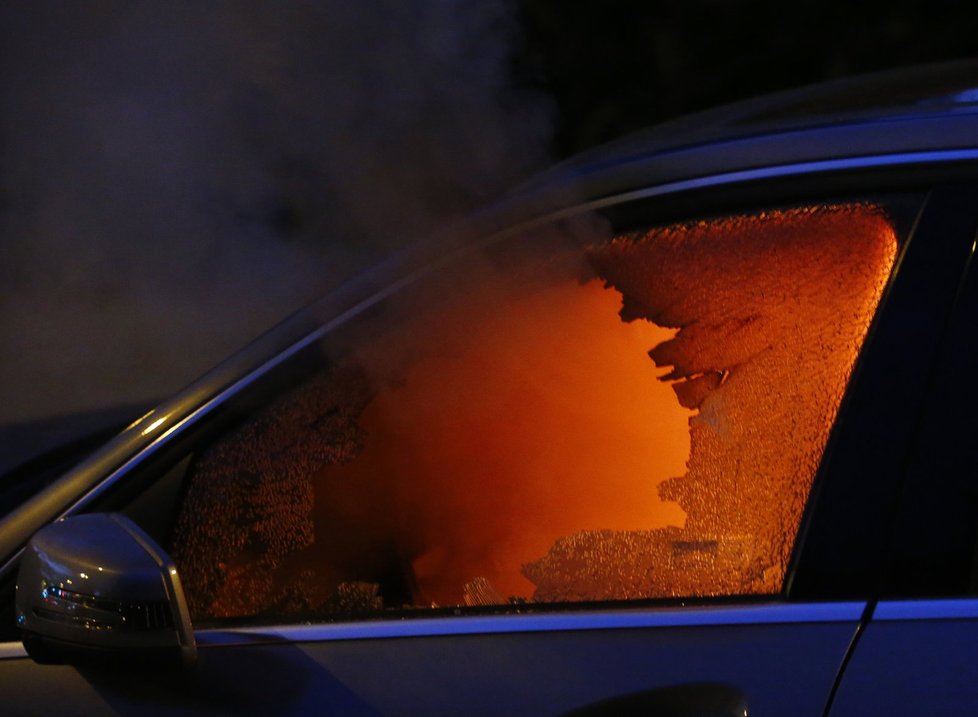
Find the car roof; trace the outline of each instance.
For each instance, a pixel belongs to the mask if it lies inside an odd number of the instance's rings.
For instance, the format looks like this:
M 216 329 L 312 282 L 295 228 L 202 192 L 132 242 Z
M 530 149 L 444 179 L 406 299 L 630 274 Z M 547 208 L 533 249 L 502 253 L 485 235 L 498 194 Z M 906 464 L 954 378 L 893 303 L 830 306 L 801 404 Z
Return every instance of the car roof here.
M 768 166 L 797 164 L 819 160 L 971 149 L 978 148 L 978 59 L 958 62 L 932 64 L 846 78 L 755 98 L 688 115 L 592 149 L 567 160 L 518 187 L 513 196 L 538 196 L 542 206 L 549 202 L 545 197 L 565 197 L 572 193 L 580 202 L 610 196 L 641 185 L 666 184 L 721 172 L 729 173 Z
M 577 155 L 576 162 L 623 156 L 686 146 L 817 127 L 953 114 L 978 114 L 978 59 L 957 62 L 922 65 L 848 77 L 752 98 L 677 118 Z

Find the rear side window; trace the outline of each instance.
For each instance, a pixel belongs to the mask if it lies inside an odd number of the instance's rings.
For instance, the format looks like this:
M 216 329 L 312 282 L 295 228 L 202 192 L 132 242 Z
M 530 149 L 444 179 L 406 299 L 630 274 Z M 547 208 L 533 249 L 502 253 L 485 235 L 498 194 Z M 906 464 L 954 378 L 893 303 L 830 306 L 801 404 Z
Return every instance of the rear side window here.
M 813 480 L 858 355 L 898 256 L 899 237 L 883 205 L 861 202 L 774 210 L 679 224 L 618 236 L 549 236 L 535 252 L 530 241 L 512 252 L 498 247 L 461 261 L 393 298 L 384 309 L 325 342 L 330 365 L 193 454 L 171 544 L 195 619 L 337 617 L 419 609 L 780 593 Z

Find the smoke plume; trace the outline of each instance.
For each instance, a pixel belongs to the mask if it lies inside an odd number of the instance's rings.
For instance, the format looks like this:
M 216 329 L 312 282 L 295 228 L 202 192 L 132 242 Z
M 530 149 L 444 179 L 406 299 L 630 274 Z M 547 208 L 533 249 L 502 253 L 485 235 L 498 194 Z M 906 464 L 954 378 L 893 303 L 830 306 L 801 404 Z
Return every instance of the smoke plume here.
M 549 129 L 549 103 L 512 87 L 509 70 L 511 44 L 519 35 L 509 0 L 465 4 L 446 0 L 368 0 L 356 3 L 167 2 L 6 3 L 0 11 L 0 264 L 0 387 L 0 424 L 158 397 L 173 391 L 288 313 L 374 258 L 487 200 L 542 163 Z

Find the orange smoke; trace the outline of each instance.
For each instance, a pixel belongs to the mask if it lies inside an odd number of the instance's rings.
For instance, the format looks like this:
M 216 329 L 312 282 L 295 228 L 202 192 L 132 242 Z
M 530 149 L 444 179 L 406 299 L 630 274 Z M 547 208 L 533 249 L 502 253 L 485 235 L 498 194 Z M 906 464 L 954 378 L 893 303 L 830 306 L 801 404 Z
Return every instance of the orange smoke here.
M 514 595 L 540 602 L 779 592 L 810 489 L 854 365 L 896 259 L 898 237 L 882 209 L 868 203 L 809 207 L 662 227 L 592 246 L 586 253 L 590 268 L 612 286 L 577 282 L 581 257 L 547 257 L 532 267 L 513 261 L 511 274 L 454 271 L 413 299 L 402 294 L 335 352 L 343 359 L 276 400 L 201 454 L 193 465 L 172 551 L 184 575 L 194 619 L 252 615 L 345 615 L 407 605 L 499 604 Z M 417 311 L 433 295 L 436 309 Z
M 773 211 L 658 228 L 593 247 L 588 256 L 596 271 L 625 296 L 626 316 L 682 328 L 649 353 L 656 362 L 674 367 L 670 374 L 682 404 L 699 408 L 690 422 L 691 446 L 687 472 L 662 484 L 661 497 L 676 501 L 688 515 L 683 531 L 655 531 L 645 534 L 583 531 L 564 540 L 524 571 L 536 584 L 535 598 L 542 601 L 726 594 L 777 593 L 781 588 L 810 489 L 857 357 L 892 270 L 898 247 L 895 229 L 879 206 L 859 203 Z
M 681 407 L 670 384 L 657 378 L 667 372 L 650 361 L 647 351 L 676 334 L 646 321 L 621 322 L 621 294 L 594 281 L 584 285 L 569 281 L 519 298 L 496 290 L 477 292 L 413 327 L 412 339 L 425 354 L 408 366 L 398 385 L 380 391 L 359 420 L 366 434 L 363 451 L 345 466 L 328 467 L 317 481 L 317 526 L 375 523 L 378 509 L 386 510 L 383 543 L 396 543 L 416 582 L 415 603 L 461 604 L 464 584 L 483 577 L 502 596 L 532 597 L 533 584 L 520 574 L 521 566 L 543 555 L 558 538 L 583 530 L 645 530 L 684 523 L 685 516 L 675 503 L 662 502 L 656 490 L 661 481 L 685 473 L 690 447 L 688 422 L 691 412 Z

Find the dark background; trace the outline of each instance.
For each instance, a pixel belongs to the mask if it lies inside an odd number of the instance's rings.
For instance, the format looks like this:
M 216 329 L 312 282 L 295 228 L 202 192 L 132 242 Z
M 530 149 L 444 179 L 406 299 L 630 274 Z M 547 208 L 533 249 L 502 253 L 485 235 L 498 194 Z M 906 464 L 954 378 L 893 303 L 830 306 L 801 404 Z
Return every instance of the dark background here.
M 520 0 L 523 41 L 514 54 L 514 72 L 519 81 L 540 87 L 554 96 L 557 110 L 553 146 L 556 156 L 565 156 L 668 118 L 744 98 L 829 79 L 907 65 L 978 56 L 978 11 L 972 2 L 806 2 L 695 0 L 617 0 L 610 2 L 563 2 L 559 0 Z

